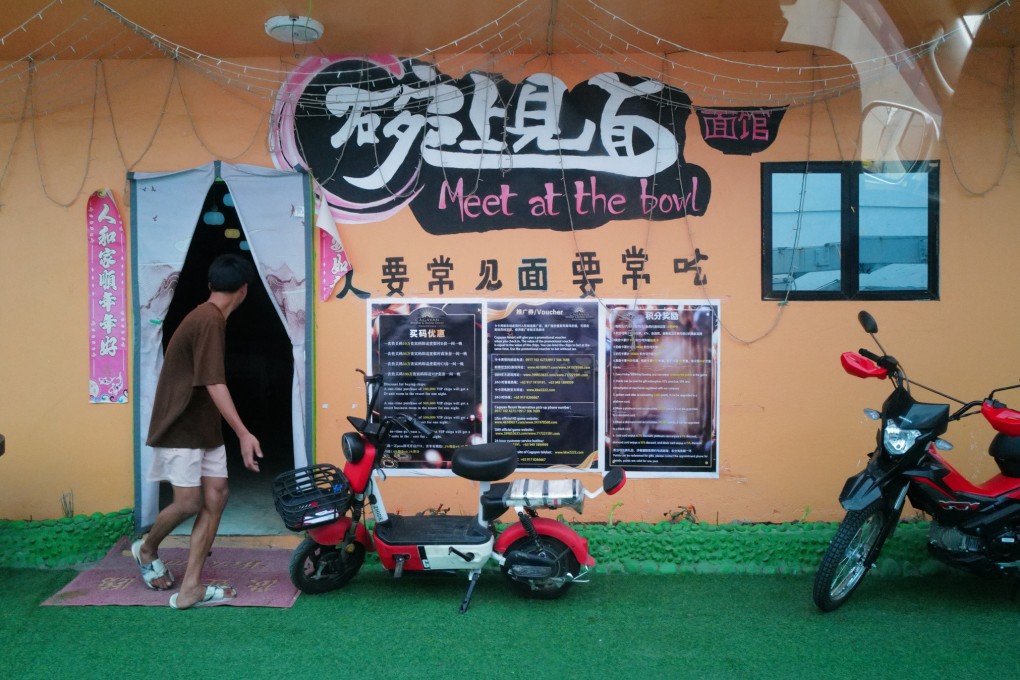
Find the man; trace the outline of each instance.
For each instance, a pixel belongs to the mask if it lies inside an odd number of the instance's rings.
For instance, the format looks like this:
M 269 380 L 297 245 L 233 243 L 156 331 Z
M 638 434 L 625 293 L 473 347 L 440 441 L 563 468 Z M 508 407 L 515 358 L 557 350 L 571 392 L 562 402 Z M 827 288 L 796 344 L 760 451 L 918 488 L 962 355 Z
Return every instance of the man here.
M 237 434 L 245 467 L 258 473 L 261 444 L 242 423 L 225 382 L 225 333 L 227 317 L 243 303 L 254 272 L 249 262 L 237 255 L 221 255 L 209 267 L 210 298 L 185 317 L 168 343 L 155 395 L 147 442 L 155 451 L 148 477 L 150 481 L 170 481 L 174 500 L 159 513 L 146 538 L 132 544 L 132 551 L 147 587 L 165 591 L 174 585 L 174 577 L 158 558 L 158 546 L 180 523 L 195 515 L 186 570 L 178 592 L 170 597 L 170 606 L 179 609 L 220 603 L 237 596 L 234 588 L 202 585 L 200 573 L 213 543 L 228 496 L 226 454 L 221 427 L 221 417 Z

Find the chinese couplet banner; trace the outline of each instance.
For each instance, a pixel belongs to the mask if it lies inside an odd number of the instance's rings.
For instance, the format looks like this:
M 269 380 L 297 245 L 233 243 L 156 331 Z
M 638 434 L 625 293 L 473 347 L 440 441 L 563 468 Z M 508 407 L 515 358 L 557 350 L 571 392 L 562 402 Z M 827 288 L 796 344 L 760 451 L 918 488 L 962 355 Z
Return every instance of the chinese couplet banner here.
M 89 399 L 91 403 L 124 403 L 128 401 L 127 383 L 126 250 L 124 226 L 111 192 L 107 189 L 94 192 L 88 200 L 87 209 L 90 368 Z

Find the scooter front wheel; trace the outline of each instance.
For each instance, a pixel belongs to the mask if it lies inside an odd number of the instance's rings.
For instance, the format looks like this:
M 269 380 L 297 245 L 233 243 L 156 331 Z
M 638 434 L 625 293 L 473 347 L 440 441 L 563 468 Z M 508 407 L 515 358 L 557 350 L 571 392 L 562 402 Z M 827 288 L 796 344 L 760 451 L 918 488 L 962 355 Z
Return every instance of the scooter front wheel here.
M 889 529 L 894 514 L 886 511 L 878 502 L 863 510 L 847 512 L 822 559 L 814 580 L 813 599 L 817 607 L 824 612 L 830 612 L 841 606 L 853 593 L 871 566 Z
M 328 546 L 319 544 L 310 538 L 306 538 L 295 550 L 290 561 L 289 569 L 292 582 L 302 592 L 308 594 L 319 594 L 331 591 L 344 586 L 357 574 L 365 560 L 365 547 L 359 542 L 351 542 L 351 551 L 342 550 L 339 546 Z
M 530 537 L 522 538 L 511 544 L 505 553 L 507 559 L 502 568 L 502 572 L 511 586 L 519 596 L 528 598 L 549 600 L 558 598 L 568 591 L 574 579 L 580 573 L 580 563 L 567 545 L 558 539 L 542 535 L 536 540 Z

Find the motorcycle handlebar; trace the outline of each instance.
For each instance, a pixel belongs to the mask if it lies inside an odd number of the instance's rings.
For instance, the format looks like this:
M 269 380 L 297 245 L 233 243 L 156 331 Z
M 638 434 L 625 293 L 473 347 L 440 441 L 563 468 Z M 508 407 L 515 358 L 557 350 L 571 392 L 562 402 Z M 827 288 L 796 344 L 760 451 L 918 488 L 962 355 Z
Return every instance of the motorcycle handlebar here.
M 882 359 L 882 357 L 864 348 L 860 348 L 858 353 L 865 357 L 877 363 L 879 363 Z
M 889 355 L 879 355 L 864 348 L 861 348 L 858 353 L 862 356 L 875 362 L 879 367 L 883 368 L 892 373 L 900 371 L 899 363 L 895 358 Z

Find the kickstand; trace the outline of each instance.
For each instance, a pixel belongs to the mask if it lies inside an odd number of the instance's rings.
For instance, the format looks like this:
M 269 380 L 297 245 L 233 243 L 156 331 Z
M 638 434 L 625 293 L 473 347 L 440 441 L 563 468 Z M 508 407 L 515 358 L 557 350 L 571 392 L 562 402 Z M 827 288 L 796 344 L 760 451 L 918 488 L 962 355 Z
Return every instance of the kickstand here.
M 466 594 L 462 602 L 459 610 L 461 614 L 466 613 L 469 607 L 477 581 L 480 575 L 479 571 L 472 571 L 469 576 L 469 586 Z

